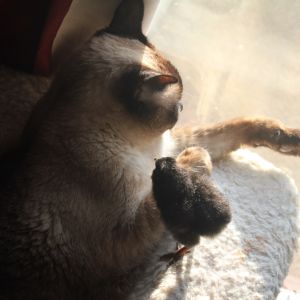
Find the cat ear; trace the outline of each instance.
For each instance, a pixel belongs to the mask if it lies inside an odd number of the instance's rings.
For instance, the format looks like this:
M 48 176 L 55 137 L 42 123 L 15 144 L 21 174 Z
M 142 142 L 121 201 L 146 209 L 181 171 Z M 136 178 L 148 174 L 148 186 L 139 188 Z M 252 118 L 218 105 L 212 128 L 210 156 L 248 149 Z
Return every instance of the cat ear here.
M 147 71 L 141 71 L 140 68 L 133 68 L 133 69 L 125 73 L 118 79 L 113 87 L 113 91 L 119 95 L 121 99 L 129 104 L 133 104 L 133 99 L 143 102 L 150 102 L 153 100 L 158 103 L 161 97 L 179 98 L 181 97 L 182 87 L 180 79 L 176 76 L 168 74 L 160 74 L 151 70 Z M 167 87 L 171 87 L 168 90 Z
M 164 89 L 167 86 L 171 84 L 174 84 L 178 82 L 178 78 L 174 76 L 166 74 L 161 74 L 163 75 L 158 75 L 148 78 L 144 80 L 144 84 L 150 87 L 155 91 L 155 90 L 160 91 Z
M 179 79 L 173 75 L 165 74 L 158 74 L 160 75 L 155 74 L 155 75 L 143 77 L 140 82 L 137 86 L 135 92 L 135 99 L 136 99 L 142 102 L 150 102 L 159 104 L 163 102 L 166 103 L 170 101 L 170 103 L 174 101 L 171 99 L 177 99 L 180 92 L 180 85 L 176 85 L 179 83 Z
M 108 32 L 117 35 L 134 38 L 139 39 L 144 36 L 142 32 L 142 24 L 144 12 L 144 5 L 143 0 L 123 0 L 115 12 L 112 22 L 106 30 Z

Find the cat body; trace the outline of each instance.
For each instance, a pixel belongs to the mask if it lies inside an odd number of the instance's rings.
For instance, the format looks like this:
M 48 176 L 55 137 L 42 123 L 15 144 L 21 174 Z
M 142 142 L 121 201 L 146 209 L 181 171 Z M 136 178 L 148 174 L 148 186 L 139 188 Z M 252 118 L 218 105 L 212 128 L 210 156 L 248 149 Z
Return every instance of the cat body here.
M 110 33 L 101 32 L 96 34 L 92 41 L 63 68 L 54 80 L 48 92 L 35 108 L 23 134 L 23 139 L 19 147 L 9 158 L 2 159 L 1 206 L 0 233 L 1 297 L 9 299 L 21 299 L 30 295 L 30 299 L 122 299 L 130 286 L 127 282 L 134 269 L 143 264 L 148 255 L 153 252 L 165 233 L 165 229 L 152 195 L 151 175 L 155 165 L 154 158 L 163 156 L 162 150 L 167 151 L 163 146 L 162 133 L 177 122 L 177 106 L 181 93 L 181 86 L 174 88 L 179 91 L 177 97 L 172 96 L 172 109 L 158 108 L 149 103 L 139 112 L 131 111 L 117 97 L 130 97 L 132 87 L 122 86 L 124 80 L 121 76 L 132 77 L 132 84 L 139 85 L 136 81 L 142 72 L 142 80 L 150 78 L 146 85 L 139 90 L 140 98 L 147 94 L 156 83 L 150 79 L 160 74 L 165 65 L 157 66 L 152 56 L 156 55 L 155 51 L 135 39 L 119 37 Z M 160 122 L 152 123 L 152 115 L 161 115 Z M 146 55 L 143 64 L 139 61 L 142 55 Z M 115 89 L 123 95 L 115 95 Z M 164 80 L 175 80 L 171 77 Z M 119 51 L 123 52 L 120 58 Z M 171 65 L 166 61 L 167 67 Z
M 176 226 L 168 226 L 168 220 L 163 218 L 153 194 L 153 183 L 150 177 L 156 167 L 155 159 L 168 156 L 177 158 L 177 163 L 188 172 L 203 174 L 203 169 L 193 169 L 195 157 L 204 159 L 206 165 L 210 164 L 206 151 L 200 154 L 193 147 L 188 155 L 179 155 L 188 147 L 201 146 L 206 148 L 213 162 L 243 145 L 254 146 L 266 146 L 286 154 L 300 155 L 300 130 L 289 129 L 277 121 L 262 119 L 239 119 L 203 128 L 172 129 L 176 123 L 181 109 L 182 82 L 179 73 L 169 61 L 162 57 L 142 33 L 143 2 L 138 0 L 124 0 L 119 7 L 110 26 L 105 30 L 96 33 L 85 46 L 60 68 L 46 94 L 37 104 L 24 130 L 21 143 L 1 159 L 0 208 L 0 299 L 64 300 L 73 299 L 126 299 L 147 267 L 159 261 L 159 253 L 168 253 L 175 250 L 175 240 L 169 233 L 176 237 Z M 223 205 L 225 213 L 218 228 L 206 235 L 213 235 L 225 227 L 230 218 L 229 207 Z M 213 210 L 207 217 L 214 220 L 215 215 Z M 160 191 L 158 179 L 156 191 Z

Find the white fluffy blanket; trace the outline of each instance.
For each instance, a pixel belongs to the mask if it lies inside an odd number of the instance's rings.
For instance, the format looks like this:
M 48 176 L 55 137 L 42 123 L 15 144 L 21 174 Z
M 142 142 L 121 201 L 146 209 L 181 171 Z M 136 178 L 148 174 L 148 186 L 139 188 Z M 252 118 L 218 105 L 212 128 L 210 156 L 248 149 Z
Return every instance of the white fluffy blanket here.
M 250 299 L 275 299 L 281 285 L 287 273 L 297 242 L 299 221 L 297 205 L 298 191 L 293 181 L 280 170 L 264 160 L 259 156 L 247 150 L 239 150 L 228 159 L 219 163 L 214 169 L 213 176 L 221 189 L 230 201 L 233 214 L 233 220 L 226 230 L 215 239 L 202 239 L 200 244 L 180 263 L 175 266 L 170 267 L 158 288 L 150 296 L 151 300 L 214 299 Z M 138 293 L 132 298 L 141 299 L 149 298 Z M 143 284 L 139 285 L 142 290 Z

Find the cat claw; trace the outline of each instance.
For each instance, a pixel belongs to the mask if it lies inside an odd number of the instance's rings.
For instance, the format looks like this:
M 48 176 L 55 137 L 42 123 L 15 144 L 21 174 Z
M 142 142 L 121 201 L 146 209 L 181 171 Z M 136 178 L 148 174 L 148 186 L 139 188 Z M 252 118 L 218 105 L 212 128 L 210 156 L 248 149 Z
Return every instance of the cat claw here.
M 285 154 L 293 155 L 298 156 L 300 155 L 300 134 L 299 130 L 295 130 L 295 132 L 285 137 L 281 143 L 280 147 L 279 148 L 279 152 Z
M 291 147 L 287 146 L 281 146 L 279 149 L 280 152 L 283 153 L 287 153 L 287 154 L 292 151 Z
M 267 145 L 268 146 L 276 151 L 280 152 L 280 153 L 289 155 L 300 156 L 300 129 L 295 129 L 288 128 L 284 129 L 280 129 L 276 130 L 273 134 L 271 134 L 272 139 L 271 144 Z

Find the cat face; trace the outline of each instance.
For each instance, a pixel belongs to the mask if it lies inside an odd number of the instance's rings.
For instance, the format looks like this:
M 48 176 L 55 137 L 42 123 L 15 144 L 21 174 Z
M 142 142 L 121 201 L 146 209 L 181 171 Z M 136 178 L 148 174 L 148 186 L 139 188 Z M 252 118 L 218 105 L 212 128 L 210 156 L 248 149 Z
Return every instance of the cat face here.
M 142 0 L 124 0 L 118 8 L 109 27 L 104 30 L 97 32 L 90 41 L 89 50 L 89 54 L 94 64 L 99 66 L 99 70 L 105 78 L 109 92 L 112 96 L 111 98 L 117 101 L 125 110 L 135 122 L 137 122 L 146 129 L 157 130 L 162 132 L 174 126 L 177 121 L 179 112 L 182 108 L 180 101 L 182 94 L 182 82 L 179 74 L 175 67 L 167 60 L 160 55 L 152 44 L 150 44 L 142 32 L 142 27 L 143 13 L 144 9 Z

